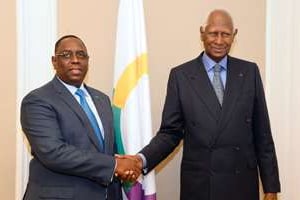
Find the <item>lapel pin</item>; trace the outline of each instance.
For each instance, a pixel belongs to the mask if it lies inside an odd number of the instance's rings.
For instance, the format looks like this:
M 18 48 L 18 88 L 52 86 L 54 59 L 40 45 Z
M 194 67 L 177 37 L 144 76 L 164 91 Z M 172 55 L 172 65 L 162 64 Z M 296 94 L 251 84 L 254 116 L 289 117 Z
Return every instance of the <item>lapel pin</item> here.
M 245 75 L 243 73 L 239 73 L 239 77 L 243 77 Z

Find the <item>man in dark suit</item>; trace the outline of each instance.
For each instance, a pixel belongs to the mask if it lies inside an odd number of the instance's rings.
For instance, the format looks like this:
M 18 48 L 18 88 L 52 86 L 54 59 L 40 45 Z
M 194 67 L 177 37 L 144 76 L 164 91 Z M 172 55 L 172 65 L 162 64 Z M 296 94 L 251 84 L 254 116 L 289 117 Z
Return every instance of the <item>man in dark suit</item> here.
M 181 166 L 181 200 L 259 200 L 259 173 L 261 178 L 264 191 L 264 200 L 276 200 L 280 187 L 276 154 L 270 128 L 268 113 L 261 79 L 257 65 L 254 63 L 232 57 L 228 55 L 232 44 L 237 33 L 230 15 L 225 10 L 213 10 L 208 17 L 206 25 L 200 28 L 201 38 L 205 51 L 198 57 L 171 70 L 168 83 L 167 92 L 163 113 L 161 126 L 157 134 L 147 146 L 140 151 L 140 160 L 144 165 L 144 173 L 151 171 L 155 166 L 170 154 L 183 138 L 183 156 Z
M 55 45 L 55 54 L 52 58 L 52 62 L 57 75 L 49 82 L 45 85 L 31 92 L 23 99 L 21 109 L 21 122 L 23 130 L 31 146 L 31 150 L 33 157 L 30 163 L 30 168 L 29 179 L 24 199 L 28 200 L 51 199 L 101 200 L 101 199 L 116 200 L 122 199 L 120 182 L 114 175 L 127 180 L 134 180 L 139 174 L 137 164 L 134 160 L 127 160 L 114 156 L 115 150 L 115 146 L 111 105 L 109 98 L 103 93 L 82 83 L 88 70 L 88 64 L 89 58 L 86 47 L 82 40 L 76 36 L 72 35 L 68 35 L 59 39 Z M 82 97 L 78 91 L 81 91 Z

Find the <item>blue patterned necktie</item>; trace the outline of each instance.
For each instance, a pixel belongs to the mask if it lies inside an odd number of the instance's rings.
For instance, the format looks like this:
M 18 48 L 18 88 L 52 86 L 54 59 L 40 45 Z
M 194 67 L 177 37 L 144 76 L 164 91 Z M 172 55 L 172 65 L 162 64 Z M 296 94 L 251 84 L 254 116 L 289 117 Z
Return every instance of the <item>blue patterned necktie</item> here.
M 223 86 L 220 74 L 221 70 L 221 66 L 218 64 L 217 63 L 214 67 L 214 74 L 212 84 L 214 89 L 219 102 L 222 107 L 223 98 L 224 94 L 224 86 Z
M 104 140 L 100 129 L 95 116 L 88 104 L 85 97 L 84 91 L 80 89 L 76 89 L 78 90 L 74 93 L 80 98 L 80 104 L 82 108 L 85 112 L 96 135 L 99 141 L 100 147 L 102 152 L 104 152 Z

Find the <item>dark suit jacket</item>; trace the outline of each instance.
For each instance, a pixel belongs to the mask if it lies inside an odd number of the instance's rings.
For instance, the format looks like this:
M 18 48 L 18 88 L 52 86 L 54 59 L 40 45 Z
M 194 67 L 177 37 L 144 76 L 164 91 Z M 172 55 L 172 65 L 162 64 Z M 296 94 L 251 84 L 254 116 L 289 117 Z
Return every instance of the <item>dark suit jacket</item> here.
M 171 152 L 183 138 L 183 156 L 181 166 L 181 200 L 258 200 L 258 167 L 265 192 L 280 192 L 277 161 L 269 121 L 262 83 L 257 65 L 253 63 L 228 56 L 228 66 L 227 79 L 222 109 L 220 106 L 202 61 L 202 54 L 199 57 L 172 69 L 169 78 L 167 92 L 160 129 L 149 145 L 144 148 L 141 152 L 147 160 L 148 172 L 152 169 Z
M 101 200 L 102 199 L 117 200 L 121 199 L 120 183 L 116 180 L 111 181 L 114 171 L 115 163 L 114 156 L 114 147 L 113 122 L 110 100 L 106 95 L 90 87 L 86 87 L 92 98 L 102 121 L 105 134 L 105 153 L 100 153 L 97 139 L 89 122 L 84 112 L 77 101 L 62 83 L 56 77 L 54 79 L 42 87 L 31 92 L 23 99 L 21 109 L 21 122 L 23 130 L 30 143 L 33 157 L 30 163 L 29 181 L 24 199 L 32 200 L 45 199 Z

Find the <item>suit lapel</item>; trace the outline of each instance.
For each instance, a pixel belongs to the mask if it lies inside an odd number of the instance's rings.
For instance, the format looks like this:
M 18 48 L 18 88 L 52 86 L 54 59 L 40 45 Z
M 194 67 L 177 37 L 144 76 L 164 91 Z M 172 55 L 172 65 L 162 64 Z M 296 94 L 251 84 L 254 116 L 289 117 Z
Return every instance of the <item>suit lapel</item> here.
M 220 117 L 221 107 L 218 101 L 215 93 L 212 86 L 211 81 L 210 81 L 206 71 L 203 63 L 202 62 L 202 54 L 197 58 L 195 59 L 189 67 L 187 72 L 187 76 L 188 76 L 190 81 L 193 88 L 206 106 L 214 118 L 218 121 Z
M 246 73 L 243 69 L 243 67 L 239 66 L 238 63 L 234 62 L 232 58 L 230 56 L 228 59 L 228 65 L 227 80 L 226 87 L 224 93 L 224 98 L 223 102 L 221 120 L 222 118 L 222 124 L 225 124 L 230 117 L 231 114 L 234 109 L 236 102 L 237 98 L 241 93 L 244 81 L 244 76 L 245 78 Z
M 111 108 L 105 104 L 105 101 L 104 96 L 101 96 L 96 93 L 95 93 L 88 87 L 86 87 L 89 92 L 91 96 L 100 118 L 103 126 L 104 132 L 105 151 L 105 152 L 109 152 L 112 140 L 109 138 L 113 137 L 109 134 L 111 133 L 110 128 L 110 124 L 108 120 L 109 120 L 107 116 L 109 116 L 109 111 L 105 108 Z
M 101 149 L 99 144 L 98 139 L 94 133 L 93 129 L 89 121 L 89 120 L 83 110 L 80 106 L 80 105 L 76 100 L 74 97 L 62 83 L 56 78 L 55 77 L 52 81 L 54 88 L 57 92 L 58 95 L 62 101 L 72 109 L 77 116 L 87 129 L 88 135 L 92 142 L 97 148 L 100 152 Z
M 227 74 L 226 87 L 224 92 L 224 96 L 222 108 L 220 121 L 219 125 L 219 129 L 216 133 L 218 134 L 215 137 L 215 142 L 216 142 L 226 125 L 228 121 L 231 117 L 231 115 L 234 111 L 236 103 L 237 100 L 239 95 L 241 94 L 244 83 L 244 79 L 247 72 L 243 70 L 244 68 L 240 66 L 240 64 L 235 61 L 232 57 L 228 56 L 228 65 Z

